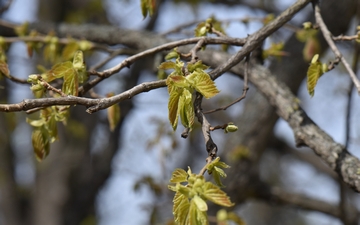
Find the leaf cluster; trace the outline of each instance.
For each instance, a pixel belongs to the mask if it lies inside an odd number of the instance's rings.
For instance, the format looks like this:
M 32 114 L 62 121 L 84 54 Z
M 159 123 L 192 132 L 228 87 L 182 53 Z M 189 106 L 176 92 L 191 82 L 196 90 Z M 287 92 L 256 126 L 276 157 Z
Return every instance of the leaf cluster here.
M 65 124 L 68 114 L 68 108 L 70 107 L 65 106 L 59 107 L 61 106 L 52 106 L 40 110 L 39 119 L 34 120 L 27 118 L 27 123 L 34 127 L 32 134 L 32 143 L 34 150 L 35 155 L 37 160 L 41 161 L 46 158 L 50 151 L 50 143 L 52 143 L 58 139 L 57 122 L 64 122 Z
M 189 167 L 187 173 L 185 170 L 177 168 L 173 173 L 170 182 L 174 184 L 167 187 L 172 191 L 176 192 L 173 201 L 173 209 L 174 219 L 176 224 L 186 225 L 209 224 L 209 223 L 206 211 L 208 210 L 208 206 L 206 201 L 210 201 L 221 206 L 230 207 L 234 205 L 230 200 L 226 193 L 221 190 L 218 186 L 212 183 L 205 180 L 204 176 L 193 174 Z
M 141 0 L 141 8 L 142 14 L 144 18 L 145 19 L 149 13 L 149 16 L 152 16 L 154 13 L 156 5 L 156 1 L 154 0 Z
M 178 122 L 178 117 L 180 116 L 183 126 L 191 129 L 194 122 L 195 114 L 193 104 L 193 92 L 196 91 L 203 95 L 206 98 L 210 98 L 219 93 L 219 91 L 210 77 L 205 71 L 208 67 L 201 62 L 203 61 L 198 61 L 195 63 L 187 63 L 186 67 L 182 61 L 178 57 L 175 62 L 171 61 L 164 62 L 157 68 L 164 70 L 172 69 L 174 70 L 167 78 L 166 83 L 168 88 L 169 98 L 168 106 L 169 114 L 169 120 L 174 130 L 176 130 Z

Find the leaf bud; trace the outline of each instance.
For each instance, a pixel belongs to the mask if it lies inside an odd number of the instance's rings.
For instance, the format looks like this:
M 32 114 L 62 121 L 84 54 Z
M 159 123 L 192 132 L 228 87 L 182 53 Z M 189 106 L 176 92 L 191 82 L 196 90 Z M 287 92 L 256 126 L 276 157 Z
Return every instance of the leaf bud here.
M 231 122 L 229 123 L 228 124 L 225 129 L 225 133 L 232 132 L 234 132 L 238 130 L 238 127 L 232 123 Z

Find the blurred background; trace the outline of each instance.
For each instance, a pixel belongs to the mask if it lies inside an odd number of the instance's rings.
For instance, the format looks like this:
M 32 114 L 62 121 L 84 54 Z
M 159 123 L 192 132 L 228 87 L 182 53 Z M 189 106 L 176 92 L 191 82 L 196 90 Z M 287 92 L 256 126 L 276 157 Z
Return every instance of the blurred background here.
M 52 144 L 50 154 L 41 164 L 35 160 L 31 140 L 31 127 L 25 121 L 26 113 L 0 113 L 0 224 L 9 225 L 31 224 L 36 225 L 65 225 L 166 224 L 172 224 L 172 201 L 173 193 L 167 190 L 168 181 L 174 168 L 190 166 L 195 173 L 204 166 L 207 154 L 198 123 L 187 139 L 181 139 L 182 126 L 173 132 L 167 118 L 167 106 L 168 94 L 165 88 L 141 94 L 120 104 L 121 120 L 113 132 L 109 131 L 106 110 L 90 115 L 81 106 L 73 107 L 67 126 L 59 125 L 59 140 Z M 226 170 L 225 189 L 237 206 L 231 209 L 248 224 L 253 225 L 298 225 L 313 224 L 320 225 L 359 224 L 359 197 L 340 182 L 336 174 L 332 171 L 309 149 L 295 147 L 293 132 L 285 122 L 278 118 L 274 110 L 251 84 L 247 98 L 229 109 L 207 115 L 212 126 L 233 122 L 240 128 L 237 132 L 226 134 L 220 130 L 214 131 L 212 135 L 219 148 L 220 158 L 232 167 Z M 213 16 L 221 22 L 226 34 L 232 37 L 245 37 L 262 27 L 271 13 L 277 15 L 291 5 L 294 1 L 282 0 L 211 0 L 156 0 L 157 9 L 152 17 L 143 19 L 139 0 L 0 0 L 0 8 L 7 9 L 0 12 L 0 36 L 9 36 L 8 30 L 3 27 L 3 20 L 20 24 L 26 21 L 40 24 L 47 22 L 75 24 L 88 24 L 109 25 L 123 29 L 153 32 L 153 37 L 144 36 L 144 41 L 156 37 L 172 40 L 194 36 L 193 31 L 197 23 Z M 356 121 L 360 113 L 358 97 L 353 91 L 350 79 L 341 65 L 319 80 L 313 99 L 307 93 L 305 76 L 308 64 L 303 57 L 304 44 L 295 39 L 294 30 L 284 27 L 267 39 L 263 46 L 264 50 L 273 43 L 284 42 L 286 55 L 280 59 L 267 58 L 264 63 L 279 79 L 286 83 L 299 98 L 302 106 L 315 123 L 340 143 L 346 145 L 351 153 L 359 157 L 359 127 Z M 158 79 L 157 67 L 163 59 L 163 55 L 159 54 L 142 60 L 99 84 L 93 91 L 102 97 L 111 92 L 117 94 L 139 83 Z M 322 1 L 322 10 L 325 21 L 334 35 L 355 34 L 358 21 L 358 0 L 337 1 Z M 37 65 L 41 64 L 50 69 L 52 64 L 45 63 L 40 52 L 29 58 L 24 42 L 12 43 L 7 52 L 8 63 L 12 75 L 25 80 L 29 74 L 39 73 Z M 226 73 L 215 82 L 221 94 L 203 102 L 204 111 L 227 105 L 242 94 L 243 80 Z M 0 102 L 15 103 L 34 97 L 28 85 L 18 84 L 3 78 L 0 82 Z M 350 42 L 338 44 L 357 72 L 358 44 Z M 304 21 L 313 21 L 310 4 L 290 22 L 291 27 L 300 27 Z M 110 53 L 101 50 L 85 54 L 88 68 L 109 57 Z M 334 56 L 319 35 L 320 50 L 323 61 L 333 60 Z M 111 58 L 99 71 L 109 68 L 119 63 L 130 55 L 126 52 Z M 209 211 L 210 220 L 215 217 L 218 207 L 212 206 Z M 115 49 L 124 49 L 127 43 L 119 43 L 109 47 Z M 228 54 L 234 54 L 239 48 L 229 47 Z M 145 49 L 134 46 L 128 49 L 138 52 Z M 221 46 L 210 46 L 210 50 L 221 51 Z M 189 25 L 176 31 L 171 30 L 184 24 Z

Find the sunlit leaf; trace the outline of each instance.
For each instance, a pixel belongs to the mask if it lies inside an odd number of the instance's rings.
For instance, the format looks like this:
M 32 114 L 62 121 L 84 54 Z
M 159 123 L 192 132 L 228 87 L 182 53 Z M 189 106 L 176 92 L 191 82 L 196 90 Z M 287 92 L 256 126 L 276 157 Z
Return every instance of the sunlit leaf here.
M 79 44 L 75 41 L 74 40 L 72 41 L 66 45 L 65 46 L 62 52 L 62 56 L 63 60 L 71 60 L 74 56 L 75 52 L 80 48 Z
M 191 73 L 196 70 L 198 69 L 203 70 L 205 70 L 209 68 L 209 67 L 203 64 L 201 60 L 200 60 L 195 63 L 194 64 L 190 63 L 187 64 L 187 68 L 190 73 Z
M 171 61 L 167 61 L 162 63 L 158 66 L 158 69 L 162 69 L 164 70 L 171 69 L 175 69 L 176 67 L 176 63 Z
M 169 60 L 172 59 L 180 57 L 179 56 L 179 52 L 178 54 L 176 47 L 174 50 L 170 52 L 165 56 L 165 60 Z
M 78 74 L 73 67 L 69 72 L 64 74 L 64 81 L 62 89 L 63 92 L 68 95 L 72 95 L 77 96 L 78 94 L 78 89 L 79 83 L 78 78 Z
M 190 203 L 189 213 L 188 218 L 188 223 L 185 224 L 194 225 L 205 225 L 209 224 L 206 212 L 200 211 L 195 202 L 193 198 Z
M 0 76 L 1 74 L 3 75 L 9 78 L 10 78 L 10 71 L 8 67 L 8 65 L 5 61 L 1 60 L 0 61 Z
M 175 223 L 181 225 L 186 224 L 187 219 L 189 211 L 190 205 L 188 198 L 182 194 L 178 192 L 176 192 L 173 201 L 173 211 Z
M 43 77 L 45 81 L 50 82 L 54 80 L 65 76 L 65 74 L 70 74 L 74 73 L 74 69 L 72 63 L 69 61 L 65 61 L 67 62 L 59 63 L 53 66 L 51 70 L 46 73 Z
M 193 199 L 193 200 L 195 203 L 197 207 L 200 211 L 204 211 L 203 212 L 208 210 L 208 207 L 206 203 L 202 198 L 197 195 L 195 195 Z
M 182 123 L 184 127 L 189 128 L 191 129 L 194 122 L 195 115 L 193 106 L 192 101 L 192 94 L 186 89 L 184 89 L 180 97 L 179 104 L 179 112 L 181 120 Z
M 205 22 L 202 22 L 198 24 L 194 31 L 195 32 L 195 36 L 197 37 L 206 36 L 207 34 L 210 30 L 210 25 Z
M 206 98 L 210 98 L 214 96 L 219 93 L 219 90 L 217 89 L 215 84 L 213 80 L 211 80 L 210 76 L 206 73 L 203 71 L 196 71 L 186 77 L 195 89 L 199 92 Z
M 170 181 L 172 183 L 184 182 L 188 180 L 187 179 L 188 175 L 186 171 L 180 168 L 176 168 L 173 172 Z
M 40 161 L 41 161 L 46 158 L 46 157 L 49 153 L 50 149 L 49 141 L 45 129 L 34 129 L 32 133 L 32 143 L 34 150 L 35 155 L 37 160 Z
M 114 131 L 114 130 L 119 122 L 120 120 L 120 108 L 119 104 L 115 104 L 107 108 L 107 116 L 109 124 L 110 130 L 110 131 Z M 106 96 L 109 97 L 110 97 L 114 95 L 115 94 L 111 93 Z
M 226 193 L 221 190 L 220 189 L 219 187 L 215 185 L 210 182 L 206 182 L 204 186 L 204 190 L 203 194 L 206 199 L 211 201 L 215 203 L 216 204 L 227 207 L 230 207 L 234 205 L 230 200 Z
M 168 105 L 168 115 L 170 123 L 172 126 L 174 130 L 176 130 L 178 122 L 179 108 L 178 110 L 179 104 L 179 102 L 181 93 L 178 92 L 176 87 L 174 87 L 170 93 L 170 95 Z
M 319 56 L 317 55 L 315 55 L 312 60 L 307 72 L 307 82 L 308 94 L 309 92 L 310 96 L 314 96 L 314 90 L 318 80 L 323 73 L 321 61 L 318 61 Z
M 43 54 L 44 54 L 44 59 L 53 63 L 56 61 L 58 55 L 59 45 L 59 41 L 57 37 L 50 37 L 50 39 L 49 43 L 45 46 Z
M 88 72 L 87 74 L 85 63 L 83 57 L 83 52 L 79 50 L 74 53 L 73 66 L 75 70 L 76 70 L 78 75 L 79 83 L 84 83 L 88 78 Z

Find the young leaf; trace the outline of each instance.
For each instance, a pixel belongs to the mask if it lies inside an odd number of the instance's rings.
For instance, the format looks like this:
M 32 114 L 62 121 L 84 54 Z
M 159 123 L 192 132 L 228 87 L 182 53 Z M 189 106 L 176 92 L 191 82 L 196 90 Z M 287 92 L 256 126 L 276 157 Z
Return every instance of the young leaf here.
M 114 130 L 119 122 L 120 120 L 120 106 L 117 104 L 115 104 L 107 108 L 107 114 L 110 130 L 110 131 L 114 131 Z M 113 96 L 114 95 L 112 92 L 112 95 L 108 94 L 107 97 Z
M 74 56 L 75 52 L 80 48 L 78 43 L 76 41 L 72 41 L 68 43 L 64 48 L 62 52 L 62 59 L 65 60 L 71 60 Z
M 208 210 L 208 207 L 206 203 L 202 198 L 197 195 L 195 195 L 193 199 L 194 202 L 199 210 L 203 212 Z
M 0 60 L 0 76 L 1 74 L 3 75 L 9 78 L 10 78 L 10 71 L 6 62 L 2 60 Z
M 73 73 L 73 66 L 71 62 L 69 61 L 65 61 L 67 62 L 59 63 L 53 66 L 51 70 L 43 75 L 43 79 L 48 82 L 50 82 L 54 80 L 65 76 L 65 74 L 72 73 Z
M 211 79 L 209 75 L 203 71 L 195 71 L 186 77 L 186 78 L 198 92 L 199 92 L 206 98 L 210 98 L 214 96 L 219 93 L 219 91 L 216 87 L 214 81 L 212 80 Z
M 180 97 L 179 104 L 179 112 L 181 120 L 182 123 L 184 127 L 189 128 L 191 129 L 194 122 L 195 115 L 193 106 L 192 101 L 192 94 L 186 89 L 184 89 Z
M 34 150 L 35 155 L 37 160 L 40 161 L 42 161 L 49 153 L 50 147 L 48 138 L 45 129 L 35 129 L 32 133 L 32 143 Z
M 162 69 L 164 70 L 171 69 L 175 69 L 176 67 L 176 63 L 171 61 L 167 61 L 162 63 L 158 66 L 158 69 Z
M 314 90 L 318 80 L 323 73 L 322 67 L 323 67 L 320 61 L 318 60 L 319 56 L 319 55 L 315 54 L 313 58 L 307 72 L 307 82 L 308 94 L 309 92 L 310 96 L 314 96 Z
M 204 186 L 204 190 L 203 195 L 206 199 L 211 201 L 215 203 L 216 204 L 227 207 L 230 207 L 234 205 L 230 200 L 226 193 L 221 190 L 220 189 L 219 187 L 215 185 L 210 182 L 206 182 Z
M 67 71 L 68 72 L 64 74 L 64 81 L 62 89 L 63 92 L 68 95 L 72 95 L 77 96 L 78 94 L 78 89 L 79 83 L 78 78 L 78 74 L 73 67 Z
M 209 223 L 206 212 L 199 210 L 199 209 L 196 204 L 193 198 L 190 203 L 189 213 L 188 218 L 188 223 L 185 224 L 194 225 L 208 225 Z
M 79 83 L 84 83 L 88 78 L 88 72 L 87 74 L 85 63 L 83 57 L 83 52 L 79 50 L 74 53 L 73 66 L 74 68 L 77 72 L 79 80 Z
M 172 85 L 176 86 L 174 87 L 185 88 L 190 88 L 190 84 L 186 78 L 184 76 L 180 75 L 169 75 L 166 81 L 168 87 Z
M 189 211 L 190 205 L 188 198 L 184 195 L 178 192 L 176 192 L 173 201 L 173 209 L 174 219 L 176 224 L 186 224 L 187 219 Z
M 188 175 L 186 171 L 182 169 L 178 168 L 176 169 L 175 169 L 170 180 L 171 183 L 177 183 L 186 182 L 188 177 Z
M 197 61 L 197 62 L 193 64 L 194 63 L 188 63 L 187 66 L 188 71 L 191 73 L 198 69 L 201 70 L 205 70 L 209 68 L 209 67 L 203 64 L 201 60 Z
M 176 87 L 172 87 L 168 85 L 168 89 L 171 88 L 169 100 L 168 105 L 168 115 L 171 126 L 172 124 L 173 130 L 176 130 L 178 122 L 179 108 L 178 110 L 179 104 L 179 102 L 181 93 L 178 92 Z
M 141 8 L 144 19 L 146 18 L 148 14 L 151 16 L 153 15 L 155 8 L 155 0 L 141 0 Z

